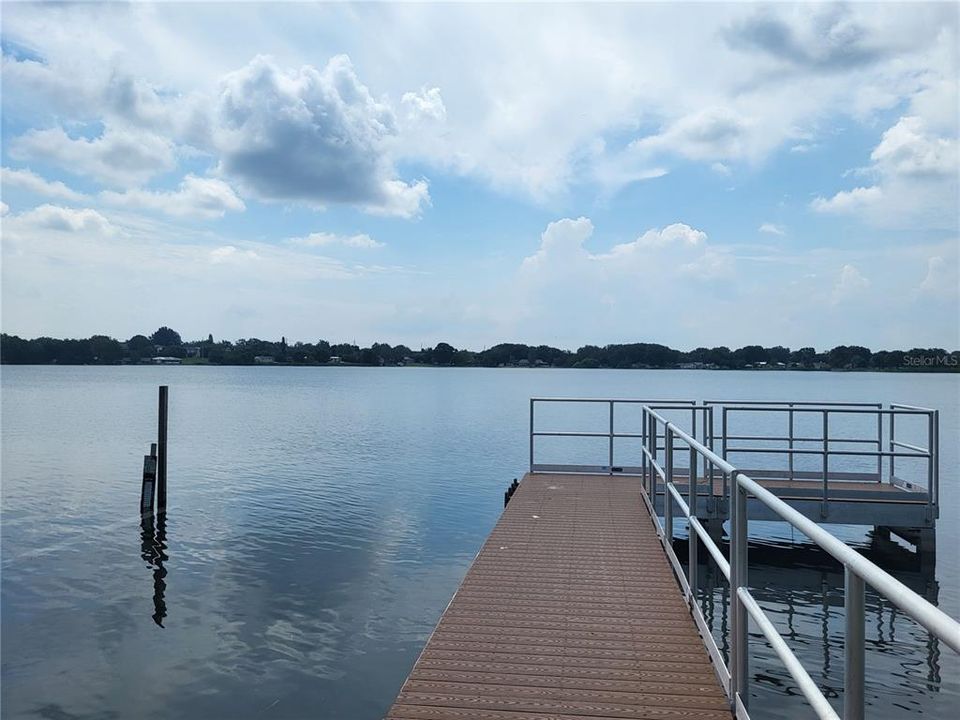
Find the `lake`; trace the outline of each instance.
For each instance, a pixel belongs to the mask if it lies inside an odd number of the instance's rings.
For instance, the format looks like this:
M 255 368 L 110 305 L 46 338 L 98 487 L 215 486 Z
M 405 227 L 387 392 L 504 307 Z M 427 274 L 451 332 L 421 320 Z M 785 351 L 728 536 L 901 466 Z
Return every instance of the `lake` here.
M 2 367 L 2 705 L 4 718 L 379 718 L 389 706 L 433 627 L 502 510 L 503 491 L 528 465 L 528 398 L 542 396 L 903 402 L 941 409 L 941 511 L 936 568 L 920 568 L 913 554 L 899 547 L 880 549 L 869 528 L 829 526 L 955 617 L 960 617 L 960 492 L 958 488 L 960 375 L 874 373 L 315 367 Z M 750 583 L 816 681 L 826 688 L 842 688 L 843 633 L 842 570 L 786 526 L 766 522 L 752 531 Z M 949 648 L 940 653 L 912 621 L 867 591 L 867 717 L 954 717 L 960 697 L 960 664 Z M 156 387 L 170 385 L 169 504 L 166 526 L 144 533 L 137 511 L 143 455 L 156 437 Z M 759 639 L 751 642 L 755 718 L 810 717 L 787 674 Z M 704 610 L 720 625 L 727 589 L 708 574 Z

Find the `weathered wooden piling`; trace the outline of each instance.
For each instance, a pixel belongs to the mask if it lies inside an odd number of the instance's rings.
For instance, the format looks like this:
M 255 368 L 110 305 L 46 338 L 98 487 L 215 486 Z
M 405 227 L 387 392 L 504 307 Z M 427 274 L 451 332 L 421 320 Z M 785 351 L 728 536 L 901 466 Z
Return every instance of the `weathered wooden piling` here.
M 154 498 L 156 482 L 157 464 L 157 443 L 151 443 L 150 454 L 144 456 L 141 493 L 140 506 L 141 515 L 152 513 L 154 508 Z
M 159 386 L 157 451 L 156 462 L 157 510 L 160 514 L 165 512 L 167 503 L 167 432 L 168 410 L 168 385 Z

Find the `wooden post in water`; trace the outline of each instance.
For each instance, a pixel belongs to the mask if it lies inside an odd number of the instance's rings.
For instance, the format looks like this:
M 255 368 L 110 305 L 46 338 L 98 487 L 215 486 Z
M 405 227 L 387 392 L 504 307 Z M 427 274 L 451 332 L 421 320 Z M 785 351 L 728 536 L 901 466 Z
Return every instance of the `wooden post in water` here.
M 167 501 L 167 431 L 168 409 L 168 386 L 160 385 L 159 390 L 157 450 L 156 465 L 157 489 L 157 513 L 165 513 Z
M 154 496 L 156 481 L 157 458 L 156 453 L 157 446 L 154 442 L 151 446 L 150 454 L 144 456 L 140 506 L 141 516 L 152 515 L 154 507 Z

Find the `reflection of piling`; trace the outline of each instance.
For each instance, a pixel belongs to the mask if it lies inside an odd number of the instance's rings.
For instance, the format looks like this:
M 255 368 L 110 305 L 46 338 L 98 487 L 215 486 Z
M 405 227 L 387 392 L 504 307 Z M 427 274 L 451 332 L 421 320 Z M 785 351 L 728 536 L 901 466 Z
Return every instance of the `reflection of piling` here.
M 167 502 L 167 431 L 168 409 L 168 386 L 162 384 L 159 388 L 157 451 L 156 466 L 157 490 L 157 511 L 161 514 L 165 513 Z
M 166 551 L 166 519 L 164 515 L 155 516 L 151 511 L 143 515 L 141 522 L 141 558 L 152 568 L 153 582 L 153 599 L 154 611 L 151 617 L 158 626 L 163 627 L 163 622 L 167 613 L 165 598 L 166 583 L 165 579 L 167 571 L 163 564 L 168 558 Z

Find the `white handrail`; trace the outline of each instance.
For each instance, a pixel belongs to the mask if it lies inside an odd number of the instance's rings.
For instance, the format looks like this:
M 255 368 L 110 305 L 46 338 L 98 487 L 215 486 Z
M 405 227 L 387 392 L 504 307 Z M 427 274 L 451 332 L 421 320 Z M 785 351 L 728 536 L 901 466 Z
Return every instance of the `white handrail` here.
M 839 717 L 749 591 L 747 583 L 747 496 L 754 497 L 845 566 L 846 644 L 844 719 L 858 720 L 864 716 L 864 614 L 863 591 L 865 582 L 952 649 L 960 654 L 960 624 L 852 548 L 794 509 L 680 428 L 646 405 L 643 410 L 647 445 L 643 451 L 644 486 L 654 506 L 657 477 L 665 483 L 664 502 L 664 527 L 654 513 L 663 545 L 676 572 L 680 566 L 672 547 L 673 505 L 677 506 L 688 521 L 691 559 L 696 557 L 695 543 L 702 542 L 732 585 L 731 668 L 721 667 L 729 678 L 732 709 L 740 715 L 747 715 L 747 616 L 753 618 L 820 718 Z M 692 455 L 688 482 L 690 501 L 684 502 L 674 484 L 673 456 L 676 437 L 703 459 L 705 472 L 711 466 L 733 479 L 729 563 L 696 518 L 696 464 Z M 692 562 L 688 568 L 689 576 L 681 581 L 696 618 L 696 569 Z M 657 462 L 658 424 L 663 426 L 665 469 Z M 706 632 L 704 639 L 714 658 L 719 654 L 710 634 Z

